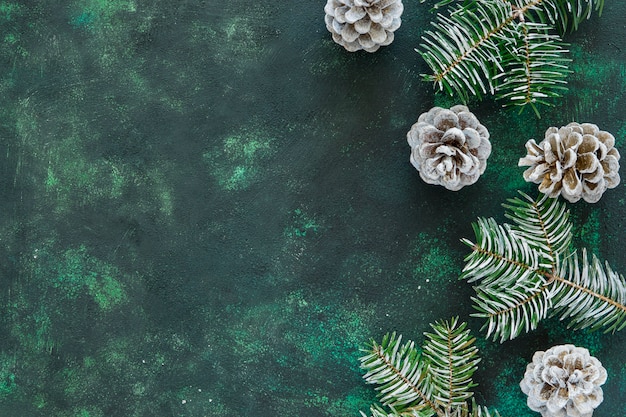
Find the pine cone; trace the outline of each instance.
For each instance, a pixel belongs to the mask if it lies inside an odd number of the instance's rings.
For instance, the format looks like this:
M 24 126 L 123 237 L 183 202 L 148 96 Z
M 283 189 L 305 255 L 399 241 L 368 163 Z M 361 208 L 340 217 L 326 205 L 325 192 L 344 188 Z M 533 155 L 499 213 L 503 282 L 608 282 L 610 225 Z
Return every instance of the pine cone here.
M 342 46 L 351 53 L 362 49 L 368 52 L 375 52 L 381 46 L 389 45 L 394 39 L 393 32 L 399 28 L 401 24 L 400 17 L 403 11 L 402 0 L 328 0 L 325 9 L 325 21 L 327 28 L 331 33 L 334 41 Z
M 532 363 L 528 364 L 524 377 L 520 384 L 522 391 L 528 395 L 527 404 L 534 411 L 540 412 L 543 417 L 591 417 L 595 408 L 603 401 L 603 392 L 599 385 L 604 384 L 607 378 L 607 371 L 598 360 L 590 355 L 587 349 L 568 344 L 553 347 L 544 352 L 540 350 L 534 354 Z
M 555 199 L 560 194 L 568 201 L 574 203 L 582 198 L 589 203 L 597 202 L 607 188 L 614 188 L 620 183 L 619 166 L 620 153 L 614 148 L 615 140 L 612 134 L 601 130 L 594 124 L 587 123 L 579 124 L 574 122 L 558 129 L 552 126 L 546 131 L 544 140 L 537 144 L 533 138 L 526 143 L 528 155 L 520 159 L 518 165 L 530 167 L 523 174 L 525 180 L 539 185 L 539 191 Z
M 475 183 L 486 168 L 486 161 L 491 152 L 491 145 L 489 141 L 489 132 L 469 110 L 466 106 L 458 105 L 448 110 L 439 107 L 435 107 L 419 116 L 418 122 L 413 125 L 407 136 L 407 140 L 412 149 L 410 160 L 413 165 L 420 173 L 421 178 L 427 183 L 441 185 L 450 190 L 456 191 L 467 185 Z

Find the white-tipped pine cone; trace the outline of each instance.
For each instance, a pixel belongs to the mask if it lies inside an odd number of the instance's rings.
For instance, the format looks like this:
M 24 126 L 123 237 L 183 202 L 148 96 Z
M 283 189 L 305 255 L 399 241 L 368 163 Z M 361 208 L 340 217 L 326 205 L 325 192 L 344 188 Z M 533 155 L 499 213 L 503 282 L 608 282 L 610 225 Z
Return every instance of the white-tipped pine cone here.
M 598 202 L 606 189 L 614 188 L 620 183 L 619 168 L 620 153 L 614 148 L 615 140 L 614 136 L 608 132 L 602 131 L 594 124 L 586 123 L 580 124 L 573 122 L 561 128 L 551 127 L 546 131 L 544 140 L 537 144 L 533 138 L 526 143 L 527 156 L 519 160 L 519 166 L 528 166 L 523 175 L 525 180 L 539 185 L 539 191 L 555 199 L 559 194 L 572 203 L 577 202 L 581 198 L 590 203 Z
M 441 185 L 450 190 L 456 191 L 467 185 L 475 183 L 486 168 L 486 162 L 491 152 L 491 145 L 489 141 L 489 132 L 469 110 L 466 106 L 458 105 L 448 110 L 439 107 L 435 107 L 419 116 L 418 120 L 407 134 L 407 140 L 412 149 L 410 160 L 412 164 L 420 173 L 421 178 L 428 184 Z
M 527 404 L 534 411 L 540 412 L 543 417 L 591 417 L 595 408 L 603 401 L 603 392 L 601 386 L 607 380 L 607 373 L 600 361 L 590 355 L 587 349 L 568 344 L 553 347 L 545 351 L 539 351 L 534 354 L 532 363 L 528 364 L 524 377 L 520 384 L 522 391 L 528 395 Z
M 368 52 L 374 52 L 382 46 L 390 45 L 394 38 L 394 31 L 400 27 L 401 23 L 400 17 L 403 11 L 402 0 L 328 0 L 325 9 L 325 21 L 327 29 L 331 32 L 334 41 L 342 46 L 351 53 L 362 49 Z

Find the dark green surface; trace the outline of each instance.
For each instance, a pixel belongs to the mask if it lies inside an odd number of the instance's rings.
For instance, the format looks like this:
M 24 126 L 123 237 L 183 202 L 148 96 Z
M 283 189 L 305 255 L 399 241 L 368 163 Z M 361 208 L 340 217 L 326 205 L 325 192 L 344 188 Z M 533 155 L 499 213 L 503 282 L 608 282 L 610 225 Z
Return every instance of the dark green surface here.
M 616 136 L 618 149 L 626 156 L 626 26 L 626 2 L 607 1 L 603 16 L 585 23 L 573 37 L 571 91 L 538 121 L 529 110 L 520 116 L 490 101 L 470 106 L 492 135 L 493 152 L 480 182 L 455 193 L 424 184 L 410 164 L 405 134 L 420 114 L 435 104 L 452 105 L 454 101 L 434 96 L 431 85 L 421 82 L 418 74 L 427 71 L 414 49 L 431 16 L 419 2 L 405 2 L 405 13 L 394 43 L 374 54 L 348 53 L 333 43 L 323 24 L 323 1 L 298 2 L 110 0 L 0 2 L 0 101 L 0 187 L 3 216 L 0 226 L 0 416 L 256 416 L 356 416 L 376 399 L 373 388 L 364 384 L 358 367 L 359 347 L 393 329 L 419 342 L 430 322 L 458 315 L 479 335 L 481 323 L 469 318 L 471 287 L 457 280 L 467 250 L 458 239 L 473 236 L 470 223 L 480 216 L 504 217 L 500 203 L 520 189 L 535 195 L 535 186 L 524 182 L 517 164 L 528 138 L 541 139 L 546 128 L 574 121 L 595 123 Z M 533 352 L 566 342 L 588 347 L 609 371 L 604 400 L 594 417 L 625 417 L 623 394 L 626 390 L 625 334 L 573 333 L 553 319 L 531 334 L 501 345 L 478 338 L 483 363 L 476 375 L 478 402 L 498 408 L 504 417 L 539 416 L 527 409 L 518 383 Z M 624 241 L 625 183 L 593 205 L 578 203 L 572 207 L 577 239 L 622 273 L 626 272 Z

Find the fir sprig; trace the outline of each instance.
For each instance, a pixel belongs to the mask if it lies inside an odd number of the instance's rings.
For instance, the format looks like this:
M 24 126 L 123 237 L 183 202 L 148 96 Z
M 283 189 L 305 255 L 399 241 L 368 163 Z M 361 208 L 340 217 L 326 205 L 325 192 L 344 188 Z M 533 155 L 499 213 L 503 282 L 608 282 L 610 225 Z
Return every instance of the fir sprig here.
M 480 359 L 472 337 L 465 323 L 459 323 L 458 318 L 454 318 L 449 321 L 439 321 L 431 325 L 432 332 L 425 333 L 426 338 L 421 353 L 410 340 L 402 343 L 402 336 L 398 336 L 394 333 L 385 335 L 379 345 L 375 340 L 364 350 L 365 354 L 361 359 L 361 366 L 366 372 L 364 377 L 367 382 L 377 385 L 380 401 L 388 410 L 376 405 L 370 408 L 371 417 L 498 417 L 497 412 L 492 413 L 486 408 L 475 404 L 471 389 L 477 385 L 471 380 Z
M 601 12 L 604 0 L 456 0 L 442 0 L 435 5 L 434 10 L 454 2 L 448 14 L 438 13 L 431 30 L 426 31 L 422 38 L 423 42 L 417 50 L 431 69 L 432 73 L 423 75 L 426 80 L 433 82 L 439 90 L 458 97 L 465 102 L 472 96 L 481 97 L 488 94 L 505 101 L 505 105 L 531 106 L 539 116 L 537 104 L 551 105 L 550 98 L 559 97 L 566 88 L 566 77 L 570 71 L 568 67 L 567 46 L 560 37 L 566 32 L 577 29 L 582 20 L 589 18 L 593 11 Z
M 476 310 L 475 316 L 485 318 L 487 334 L 501 341 L 514 338 L 524 331 L 535 329 L 540 321 L 548 316 L 558 316 L 563 320 L 567 318 L 574 329 L 587 328 L 596 329 L 603 328 L 608 332 L 614 332 L 626 328 L 626 280 L 611 269 L 607 262 L 604 267 L 594 255 L 590 261 L 584 248 L 581 256 L 571 247 L 572 225 L 569 219 L 569 213 L 564 204 L 544 196 L 536 201 L 522 193 L 523 198 L 510 199 L 507 205 L 507 217 L 515 223 L 499 225 L 492 219 L 480 219 L 473 225 L 477 243 L 462 239 L 473 250 L 466 258 L 466 263 L 461 278 L 473 283 L 476 294 L 472 299 Z

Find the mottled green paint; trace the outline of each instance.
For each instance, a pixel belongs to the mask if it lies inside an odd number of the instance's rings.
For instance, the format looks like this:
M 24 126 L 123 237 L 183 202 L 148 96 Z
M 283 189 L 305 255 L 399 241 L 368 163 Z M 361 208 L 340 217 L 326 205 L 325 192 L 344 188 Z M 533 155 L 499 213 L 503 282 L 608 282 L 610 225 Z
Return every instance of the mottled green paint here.
M 136 11 L 136 6 L 135 1 L 131 0 L 80 0 L 76 2 L 77 10 L 74 15 L 70 17 L 70 24 L 76 28 L 94 29 L 98 25 L 109 25 L 112 18 L 116 13 L 123 12 L 131 12 Z
M 68 298 L 75 298 L 82 292 L 86 291 L 94 300 L 101 309 L 108 310 L 115 306 L 127 301 L 127 296 L 120 279 L 122 275 L 118 269 L 111 265 L 89 255 L 85 247 L 65 251 L 60 260 L 49 259 L 49 254 L 44 253 L 40 254 L 53 272 L 50 284 L 55 288 L 60 288 Z M 50 272 L 43 268 L 38 270 L 42 276 L 48 276 Z M 122 277 L 123 280 L 128 281 L 129 277 Z
M 614 133 L 613 134 L 615 138 L 615 146 L 618 150 L 623 149 L 624 144 L 626 144 L 626 123 L 623 123 L 619 129 Z
M 498 411 L 502 417 L 536 417 L 537 413 L 529 409 L 526 404 L 527 397 L 521 390 L 519 383 L 523 378 L 527 363 L 524 358 L 518 358 L 512 363 L 502 364 L 500 362 L 499 371 L 492 384 L 493 392 L 489 393 L 491 398 L 495 397 L 495 401 L 488 406 Z
M 368 396 L 367 387 L 355 390 L 344 398 L 333 398 L 325 391 L 314 392 L 316 391 L 307 391 L 305 396 L 304 405 L 313 409 L 326 409 L 329 416 L 350 415 L 358 416 L 360 411 L 367 412 L 371 403 L 365 401 Z M 287 406 L 285 410 L 288 411 Z
M 239 359 L 240 366 L 249 369 L 254 364 L 272 363 L 277 364 L 288 373 L 296 361 L 300 370 L 327 369 L 330 373 L 335 366 L 349 367 L 356 375 L 360 375 L 358 356 L 359 350 L 370 337 L 369 322 L 374 319 L 375 310 L 370 306 L 365 305 L 356 298 L 346 299 L 332 297 L 328 299 L 299 290 L 290 293 L 285 297 L 278 298 L 273 302 L 242 310 L 238 308 L 228 311 L 231 316 L 240 318 L 235 326 L 230 327 L 227 331 L 231 339 L 228 343 Z M 364 385 L 356 390 L 350 400 L 331 391 L 327 392 L 316 390 L 305 394 L 303 401 L 311 407 L 321 402 L 326 402 L 342 415 L 358 414 L 358 410 L 366 407 L 367 403 L 361 395 L 367 399 L 370 393 Z M 277 393 L 279 415 L 286 415 L 287 410 L 296 410 L 291 402 L 283 402 L 280 398 L 291 389 L 266 375 L 256 373 L 248 376 L 251 380 L 251 389 L 271 390 Z M 350 407 L 341 411 L 339 407 Z
M 49 309 L 44 305 L 33 305 L 24 297 L 22 296 L 11 305 L 10 312 L 11 318 L 16 321 L 11 330 L 12 336 L 19 340 L 21 344 L 29 350 L 33 350 L 37 352 L 49 352 L 54 348 L 55 343 L 50 334 L 52 323 Z
M 12 15 L 17 12 L 21 12 L 23 10 L 23 6 L 18 3 L 10 2 L 2 1 L 4 2 L 0 2 L 0 19 L 8 21 L 12 20 Z
M 34 396 L 33 400 L 33 404 L 36 409 L 43 409 L 47 407 L 45 395 L 40 393 L 38 393 Z
M 70 22 L 73 26 L 77 28 L 84 27 L 89 27 L 93 24 L 96 19 L 96 17 L 93 13 L 88 11 L 85 11 L 73 17 Z
M 231 191 L 244 190 L 262 178 L 264 170 L 263 165 L 268 158 L 276 152 L 273 146 L 275 139 L 262 130 L 254 129 L 244 129 L 240 132 L 236 132 L 222 140 L 222 149 L 207 151 L 203 156 L 212 175 L 223 189 Z
M 319 221 L 314 217 L 312 217 L 303 211 L 302 209 L 298 208 L 293 211 L 292 218 L 292 223 L 284 232 L 285 236 L 292 238 L 302 237 L 306 237 L 308 233 L 317 233 L 322 227 Z
M 607 116 L 598 114 L 599 111 L 621 114 L 622 109 L 618 108 L 616 102 L 612 99 L 622 97 L 626 90 L 626 66 L 622 60 L 617 59 L 613 60 L 597 59 L 580 45 L 573 44 L 570 49 L 573 60 L 570 66 L 574 73 L 569 77 L 571 85 L 575 85 L 580 88 L 571 89 L 565 96 L 566 100 L 572 100 L 573 110 L 569 116 L 571 120 L 563 118 L 563 124 L 572 121 L 594 123 L 596 116 Z M 602 109 L 599 106 L 605 99 L 609 99 L 609 106 Z
M 579 347 L 583 347 L 588 349 L 592 355 L 599 355 L 602 351 L 605 339 L 610 336 L 604 334 L 600 331 L 591 331 L 588 329 L 583 329 L 574 331 L 568 327 L 568 320 L 560 321 L 552 318 L 547 324 L 547 329 L 550 340 L 555 340 L 554 345 L 561 344 L 572 344 Z M 553 346 L 546 346 L 539 349 L 545 351 Z
M 17 39 L 15 35 L 10 33 L 6 35 L 5 34 L 4 42 L 11 45 L 15 44 L 17 41 Z
M 187 28 L 191 42 L 204 48 L 207 44 L 211 45 L 210 59 L 219 67 L 227 68 L 230 75 L 244 76 L 247 71 L 253 70 L 258 63 L 266 58 L 266 45 L 263 40 L 276 33 L 272 20 L 272 13 L 265 8 L 253 3 L 247 5 L 245 9 L 233 16 L 228 16 L 218 20 L 218 24 L 195 21 Z M 232 80 L 227 80 L 225 86 L 232 86 Z M 228 4 L 223 7 L 228 8 Z M 219 39 L 219 43 L 214 41 Z
M 115 166 L 113 162 L 101 160 L 92 160 L 86 156 L 84 137 L 94 137 L 87 127 L 68 114 L 69 123 L 74 122 L 73 130 L 75 134 L 53 140 L 41 135 L 42 127 L 39 122 L 40 118 L 34 117 L 33 113 L 37 111 L 37 104 L 29 100 L 22 103 L 22 107 L 18 111 L 18 118 L 16 124 L 18 135 L 24 139 L 24 151 L 30 152 L 30 157 L 35 158 L 46 165 L 46 172 L 41 172 L 39 182 L 48 204 L 55 201 L 55 211 L 60 213 L 66 211 L 76 204 L 82 205 L 101 198 L 115 198 L 121 196 L 122 179 L 120 175 L 120 168 Z M 20 175 L 22 170 L 17 170 L 16 175 Z
M 4 398 L 16 392 L 17 388 L 16 378 L 15 371 L 16 359 L 13 355 L 9 355 L 3 352 L 0 355 L 0 399 Z
M 442 285 L 446 285 L 457 281 L 460 272 L 459 265 L 459 260 L 454 258 L 449 249 L 445 246 L 441 240 L 431 234 L 422 232 L 417 235 L 413 240 L 407 254 L 408 259 L 403 266 L 410 269 L 414 285 L 424 289 L 433 290 Z
M 589 254 L 601 255 L 601 245 L 602 241 L 601 234 L 602 223 L 601 218 L 602 213 L 601 210 L 593 210 L 583 219 L 578 211 L 571 210 L 571 218 L 574 225 L 573 233 L 575 238 L 578 243 L 577 247 L 586 248 Z
M 38 164 L 39 169 L 29 170 L 28 177 L 34 177 L 36 188 L 35 198 L 54 212 L 60 215 L 83 206 L 121 199 L 126 195 L 142 195 L 137 190 L 148 191 L 147 200 L 143 207 L 147 211 L 157 210 L 166 217 L 172 214 L 175 204 L 166 173 L 168 163 L 161 163 L 159 169 L 153 168 L 143 169 L 124 162 L 118 158 L 107 158 L 97 157 L 89 153 L 89 145 L 100 138 L 88 125 L 81 122 L 77 107 L 66 111 L 65 121 L 71 134 L 64 137 L 51 137 L 46 134 L 47 127 L 42 126 L 45 122 L 37 115 L 40 111 L 40 103 L 34 98 L 23 101 L 17 111 L 16 132 L 22 139 L 22 146 L 19 152 L 25 153 Z M 24 174 L 22 165 L 18 165 L 15 176 L 21 178 Z M 40 168 L 45 166 L 45 171 Z M 81 95 L 80 91 L 75 93 Z
M 366 141 L 357 139 L 343 146 L 340 151 L 344 155 L 348 157 L 356 157 L 360 159 L 369 160 L 371 159 L 371 156 L 367 154 L 369 153 L 366 147 Z
M 460 102 L 458 98 L 444 94 L 436 94 L 434 97 L 433 107 L 450 108 L 456 105 L 463 104 L 465 103 Z M 471 102 L 467 104 L 465 104 L 471 111 L 473 107 Z M 430 109 L 424 109 L 423 112 L 426 112 Z

